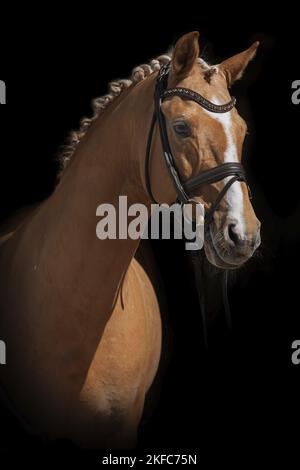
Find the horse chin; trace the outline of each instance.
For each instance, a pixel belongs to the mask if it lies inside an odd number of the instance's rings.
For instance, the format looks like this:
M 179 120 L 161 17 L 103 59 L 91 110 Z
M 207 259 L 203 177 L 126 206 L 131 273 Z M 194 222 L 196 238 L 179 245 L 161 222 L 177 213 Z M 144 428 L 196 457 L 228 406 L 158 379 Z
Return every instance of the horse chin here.
M 217 246 L 214 242 L 214 240 L 211 229 L 207 233 L 204 245 L 204 249 L 206 257 L 210 264 L 220 269 L 229 270 L 234 270 L 240 268 L 245 262 L 236 263 L 225 260 L 221 255 L 219 250 Z

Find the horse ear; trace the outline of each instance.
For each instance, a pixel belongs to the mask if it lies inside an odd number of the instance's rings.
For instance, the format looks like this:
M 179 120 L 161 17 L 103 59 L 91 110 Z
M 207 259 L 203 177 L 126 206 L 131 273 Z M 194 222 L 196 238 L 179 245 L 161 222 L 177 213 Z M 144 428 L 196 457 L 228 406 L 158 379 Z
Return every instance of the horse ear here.
M 199 32 L 191 32 L 184 35 L 177 41 L 173 54 L 172 61 L 172 71 L 177 79 L 183 79 L 188 75 L 192 68 L 195 61 L 199 56 Z
M 257 40 L 250 48 L 226 60 L 219 65 L 219 70 L 224 73 L 229 89 L 233 83 L 237 80 L 241 78 L 246 68 L 251 60 L 255 57 L 257 49 L 260 43 Z

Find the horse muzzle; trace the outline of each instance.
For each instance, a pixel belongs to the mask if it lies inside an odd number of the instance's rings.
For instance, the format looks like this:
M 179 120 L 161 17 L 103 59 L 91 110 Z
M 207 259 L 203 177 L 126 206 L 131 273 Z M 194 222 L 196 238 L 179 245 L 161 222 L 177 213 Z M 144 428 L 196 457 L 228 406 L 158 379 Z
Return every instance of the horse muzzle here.
M 233 220 L 227 220 L 222 228 L 214 232 L 213 223 L 210 228 L 206 238 L 205 249 L 208 260 L 215 266 L 226 269 L 234 269 L 239 267 L 249 260 L 253 255 L 261 243 L 260 229 L 261 225 L 258 219 L 252 230 L 245 231 L 240 223 Z

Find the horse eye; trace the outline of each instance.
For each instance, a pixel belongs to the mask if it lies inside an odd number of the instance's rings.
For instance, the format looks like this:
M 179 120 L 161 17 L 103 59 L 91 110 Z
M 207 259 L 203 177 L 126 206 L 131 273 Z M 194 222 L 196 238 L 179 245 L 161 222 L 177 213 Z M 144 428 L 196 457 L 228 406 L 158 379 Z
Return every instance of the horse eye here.
M 186 123 L 182 121 L 180 122 L 176 122 L 173 126 L 175 132 L 181 137 L 188 137 L 191 135 L 191 131 L 190 128 L 187 123 Z

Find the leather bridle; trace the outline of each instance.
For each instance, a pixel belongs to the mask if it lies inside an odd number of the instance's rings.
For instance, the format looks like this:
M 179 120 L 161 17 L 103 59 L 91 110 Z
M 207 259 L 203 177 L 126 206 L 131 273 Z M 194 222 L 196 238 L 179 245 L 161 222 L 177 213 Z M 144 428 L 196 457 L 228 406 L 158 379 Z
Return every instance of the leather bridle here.
M 204 171 L 187 181 L 182 182 L 177 169 L 168 137 L 165 119 L 161 109 L 161 106 L 164 100 L 177 96 L 185 100 L 193 101 L 211 113 L 226 113 L 231 111 L 234 107 L 237 100 L 233 97 L 228 103 L 221 105 L 214 104 L 201 95 L 194 91 L 189 89 L 180 87 L 168 89 L 168 80 L 170 69 L 170 62 L 161 68 L 157 78 L 154 96 L 154 111 L 149 133 L 146 151 L 145 174 L 145 181 L 148 194 L 153 203 L 157 203 L 152 192 L 150 174 L 151 152 L 152 143 L 155 124 L 158 123 L 164 158 L 167 168 L 177 194 L 177 200 L 183 205 L 193 201 L 198 202 L 193 199 L 199 189 L 206 185 L 218 182 L 227 178 L 227 181 L 208 211 L 206 211 L 205 220 L 205 232 L 207 233 L 214 214 L 218 208 L 222 200 L 232 185 L 237 181 L 242 181 L 246 183 L 248 188 L 250 199 L 251 193 L 247 183 L 244 169 L 241 163 L 237 162 L 232 162 L 224 163 L 209 170 Z M 203 279 L 203 267 L 200 251 L 196 251 L 195 256 L 193 258 L 197 290 L 201 307 L 204 335 L 204 340 L 206 347 L 208 346 L 206 321 L 204 288 L 200 289 L 200 285 Z M 225 268 L 223 271 L 223 282 L 222 286 L 223 302 L 228 326 L 231 327 L 231 315 L 227 292 L 228 272 Z
M 157 121 L 158 124 L 165 162 L 176 192 L 178 201 L 183 204 L 190 202 L 200 188 L 206 185 L 218 182 L 226 178 L 231 177 L 220 192 L 208 211 L 206 212 L 205 225 L 207 229 L 212 219 L 214 213 L 229 189 L 236 181 L 242 181 L 246 182 L 246 176 L 243 166 L 238 162 L 232 162 L 224 163 L 209 170 L 204 171 L 185 182 L 181 181 L 175 162 L 168 137 L 165 119 L 161 109 L 161 106 L 164 100 L 177 96 L 183 99 L 195 102 L 205 109 L 213 113 L 226 113 L 233 109 L 237 100 L 233 97 L 227 104 L 219 105 L 212 103 L 201 95 L 194 91 L 189 89 L 180 87 L 168 89 L 168 80 L 170 68 L 170 63 L 161 67 L 156 83 L 154 97 L 155 108 L 150 128 L 149 133 L 146 151 L 145 174 L 145 181 L 148 194 L 153 202 L 157 203 L 152 192 L 150 174 L 151 151 L 154 128 Z

